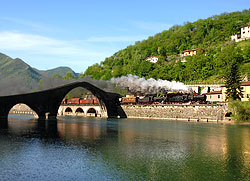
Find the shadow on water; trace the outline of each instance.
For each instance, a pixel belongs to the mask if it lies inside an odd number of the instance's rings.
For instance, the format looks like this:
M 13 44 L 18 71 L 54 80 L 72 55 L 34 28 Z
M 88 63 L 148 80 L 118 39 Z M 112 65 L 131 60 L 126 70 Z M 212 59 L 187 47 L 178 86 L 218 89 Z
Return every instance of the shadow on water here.
M 57 124 L 58 126 L 58 121 L 57 119 L 49 120 L 43 120 L 37 119 L 37 131 L 39 134 L 41 138 L 59 138 L 58 129 Z
M 8 129 L 8 119 L 4 118 L 2 119 L 0 119 L 0 129 Z

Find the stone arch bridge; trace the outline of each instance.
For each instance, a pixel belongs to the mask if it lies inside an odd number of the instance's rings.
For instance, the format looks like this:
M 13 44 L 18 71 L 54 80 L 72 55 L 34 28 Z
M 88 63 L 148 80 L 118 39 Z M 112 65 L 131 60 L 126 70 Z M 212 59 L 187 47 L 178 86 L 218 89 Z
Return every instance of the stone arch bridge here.
M 23 94 L 7 96 L 0 96 L 0 120 L 2 124 L 4 121 L 8 121 L 8 115 L 11 108 L 18 103 L 22 103 L 27 105 L 37 113 L 39 119 L 56 119 L 58 110 L 60 106 L 62 100 L 66 95 L 69 92 L 73 89 L 78 87 L 82 87 L 92 92 L 92 94 L 98 98 L 100 102 L 101 106 L 105 106 L 108 118 L 117 117 L 125 118 L 127 117 L 125 113 L 121 107 L 119 101 L 121 95 L 114 93 L 106 92 L 87 82 L 76 82 L 54 88 L 38 92 L 32 93 Z
M 107 117 L 107 113 L 105 109 L 102 108 L 102 106 L 96 105 L 69 105 L 65 104 L 67 105 L 61 105 L 58 111 L 59 116 L 60 115 L 64 115 L 81 116 L 86 116 L 103 117 Z

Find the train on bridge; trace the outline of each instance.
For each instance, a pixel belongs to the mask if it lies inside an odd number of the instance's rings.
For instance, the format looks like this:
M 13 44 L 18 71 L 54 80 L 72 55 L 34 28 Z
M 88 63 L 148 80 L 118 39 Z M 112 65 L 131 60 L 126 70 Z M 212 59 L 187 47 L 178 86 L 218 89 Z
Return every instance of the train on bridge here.
M 81 104 L 86 105 L 84 104 L 89 105 L 95 105 L 99 104 L 99 103 L 98 99 L 92 99 L 76 98 L 67 98 L 69 99 L 64 98 L 61 103 L 62 105 L 65 104 Z

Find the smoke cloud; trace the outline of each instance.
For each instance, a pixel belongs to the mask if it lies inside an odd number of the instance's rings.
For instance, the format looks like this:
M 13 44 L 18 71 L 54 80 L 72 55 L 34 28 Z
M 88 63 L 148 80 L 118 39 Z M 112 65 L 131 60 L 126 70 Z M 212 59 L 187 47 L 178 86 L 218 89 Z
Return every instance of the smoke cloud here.
M 128 88 L 130 91 L 137 92 L 152 94 L 164 92 L 168 91 L 179 92 L 190 92 L 191 90 L 188 85 L 184 85 L 184 83 L 173 81 L 172 82 L 165 80 L 160 79 L 156 80 L 152 78 L 148 79 L 142 78 L 139 77 L 134 75 L 128 74 L 127 76 L 123 76 L 118 78 L 113 78 L 109 81 L 112 83 L 122 88 Z

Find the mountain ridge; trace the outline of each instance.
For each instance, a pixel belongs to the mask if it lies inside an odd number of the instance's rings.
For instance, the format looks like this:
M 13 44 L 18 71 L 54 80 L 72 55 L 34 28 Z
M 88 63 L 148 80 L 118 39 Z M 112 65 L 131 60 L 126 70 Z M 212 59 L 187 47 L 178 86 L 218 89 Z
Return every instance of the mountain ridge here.
M 0 53 L 0 78 L 2 81 L 11 78 L 20 77 L 27 81 L 32 81 L 39 82 L 42 78 L 47 77 L 52 77 L 57 74 L 63 77 L 65 76 L 67 72 L 69 72 L 74 76 L 79 76 L 79 74 L 74 72 L 71 68 L 67 67 L 57 67 L 52 69 L 44 70 L 40 70 L 32 67 L 26 63 L 26 62 L 19 58 L 14 59 L 7 55 L 2 53 Z

